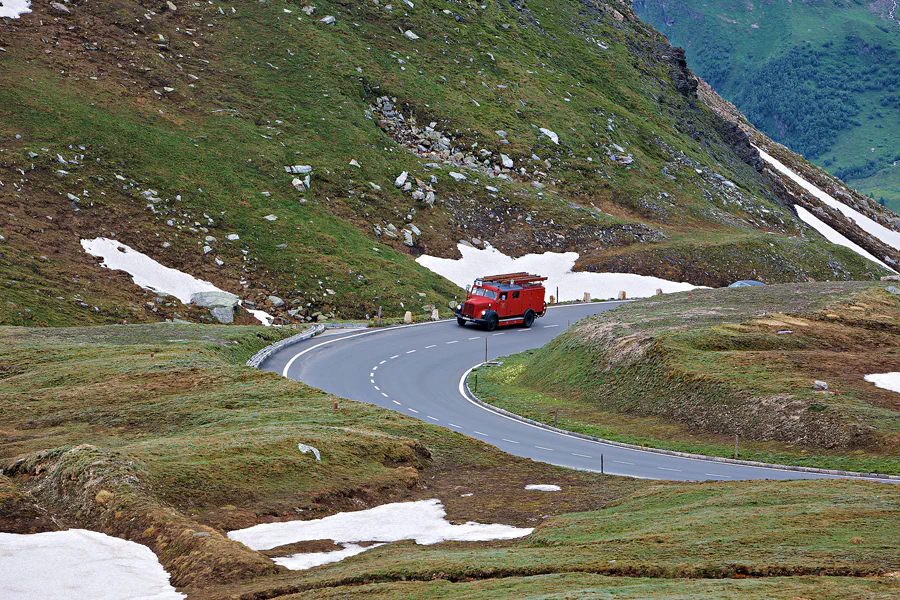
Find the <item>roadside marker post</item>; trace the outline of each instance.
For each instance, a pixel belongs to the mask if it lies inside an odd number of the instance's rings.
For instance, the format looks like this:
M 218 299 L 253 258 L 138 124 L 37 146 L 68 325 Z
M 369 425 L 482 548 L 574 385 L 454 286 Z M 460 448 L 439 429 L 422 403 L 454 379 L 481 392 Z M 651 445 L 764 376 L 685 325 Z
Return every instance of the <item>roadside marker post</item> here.
M 738 452 L 739 448 L 738 447 L 739 441 L 739 437 L 736 433 L 735 438 L 735 447 L 734 458 L 738 460 Z
M 601 474 L 604 474 L 604 456 L 601 452 Z

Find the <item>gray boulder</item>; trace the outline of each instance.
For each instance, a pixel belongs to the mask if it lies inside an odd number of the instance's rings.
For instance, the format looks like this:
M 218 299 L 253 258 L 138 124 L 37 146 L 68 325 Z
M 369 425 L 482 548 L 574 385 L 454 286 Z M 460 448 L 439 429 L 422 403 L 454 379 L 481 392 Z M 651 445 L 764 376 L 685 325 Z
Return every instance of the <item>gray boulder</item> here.
M 229 307 L 215 307 L 210 309 L 210 314 L 219 322 L 223 324 L 232 324 L 234 321 L 234 309 Z
M 207 292 L 200 292 L 196 293 L 191 296 L 191 303 L 200 307 L 217 308 L 225 308 L 232 309 L 237 305 L 239 300 L 238 296 L 227 292 L 217 291 L 211 291 Z

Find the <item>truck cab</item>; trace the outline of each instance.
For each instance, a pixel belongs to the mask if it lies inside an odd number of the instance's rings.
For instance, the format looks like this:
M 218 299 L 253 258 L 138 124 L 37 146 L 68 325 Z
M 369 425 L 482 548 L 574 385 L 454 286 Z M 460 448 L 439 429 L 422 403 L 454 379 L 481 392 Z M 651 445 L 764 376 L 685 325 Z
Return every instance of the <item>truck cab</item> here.
M 535 319 L 543 316 L 546 311 L 544 299 L 545 290 L 542 283 L 547 278 L 525 273 L 513 273 L 483 277 L 475 280 L 474 284 L 469 288 L 465 302 L 457 306 L 455 313 L 459 325 L 464 326 L 469 323 L 474 323 L 491 331 L 501 326 L 518 325 L 528 328 L 532 326 Z

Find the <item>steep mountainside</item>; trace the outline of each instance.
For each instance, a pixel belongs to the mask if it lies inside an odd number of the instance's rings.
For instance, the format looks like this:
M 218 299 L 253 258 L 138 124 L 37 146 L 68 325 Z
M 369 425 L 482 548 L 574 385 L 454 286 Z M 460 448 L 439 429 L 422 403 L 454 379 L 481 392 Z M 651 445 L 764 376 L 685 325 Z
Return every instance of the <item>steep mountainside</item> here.
M 770 174 L 739 128 L 706 108 L 682 53 L 620 3 L 589 0 L 493 0 L 482 3 L 424 0 L 397 3 L 278 0 L 229 4 L 138 0 L 40 2 L 19 18 L 0 20 L 0 272 L 4 293 L 0 322 L 19 324 L 142 321 L 179 317 L 209 320 L 209 315 L 135 286 L 126 274 L 105 269 L 79 245 L 82 239 L 111 238 L 242 297 L 282 318 L 363 317 L 382 307 L 389 316 L 446 304 L 462 291 L 413 262 L 420 253 L 453 257 L 458 241 L 491 245 L 511 255 L 542 251 L 578 251 L 580 269 L 631 272 L 715 286 L 746 276 L 772 282 L 870 277 L 885 271 L 850 251 L 830 244 L 798 219 L 785 184 Z M 858 229 L 858 242 L 880 259 L 899 256 Z
M 741 2 L 685 0 L 635 0 L 634 7 L 639 16 L 686 49 L 689 65 L 718 92 L 731 101 L 762 131 L 810 159 L 863 192 L 883 201 L 895 211 L 900 209 L 900 75 L 900 15 L 894 0 L 791 2 Z

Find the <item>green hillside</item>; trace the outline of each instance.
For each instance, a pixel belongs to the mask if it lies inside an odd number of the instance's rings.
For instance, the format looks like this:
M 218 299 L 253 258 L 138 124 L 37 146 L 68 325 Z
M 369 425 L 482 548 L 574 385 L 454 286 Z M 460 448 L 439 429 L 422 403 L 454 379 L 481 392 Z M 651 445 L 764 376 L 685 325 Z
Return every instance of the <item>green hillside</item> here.
M 105 270 L 79 246 L 81 238 L 113 237 L 167 265 L 201 277 L 286 320 L 371 316 L 382 305 L 387 316 L 445 307 L 462 290 L 416 265 L 413 259 L 423 253 L 454 257 L 459 240 L 492 245 L 511 255 L 540 251 L 578 251 L 580 269 L 632 272 L 715 286 L 746 276 L 771 281 L 865 277 L 878 270 L 857 255 L 827 243 L 802 225 L 790 211 L 794 203 L 759 167 L 745 137 L 696 99 L 696 82 L 676 50 L 624 6 L 602 3 L 533 1 L 352 3 L 281 0 L 235 4 L 119 0 L 103 3 L 71 2 L 64 11 L 42 2 L 19 19 L 0 21 L 0 278 L 5 289 L 0 322 L 19 325 L 140 322 L 176 318 L 208 321 L 209 315 L 136 287 L 124 273 Z M 403 171 L 410 173 L 406 188 L 393 185 Z M 312 166 L 311 173 L 287 173 L 291 166 Z
M 663 32 L 675 44 L 686 48 L 689 66 L 736 106 L 763 132 L 823 167 L 866 194 L 885 199 L 887 206 L 900 211 L 900 97 L 900 19 L 893 2 L 845 1 L 756 3 L 702 2 L 695 0 L 636 0 L 633 6 L 640 17 Z

